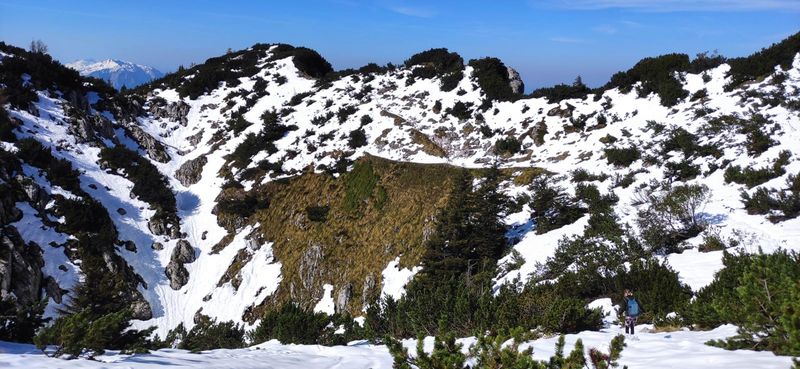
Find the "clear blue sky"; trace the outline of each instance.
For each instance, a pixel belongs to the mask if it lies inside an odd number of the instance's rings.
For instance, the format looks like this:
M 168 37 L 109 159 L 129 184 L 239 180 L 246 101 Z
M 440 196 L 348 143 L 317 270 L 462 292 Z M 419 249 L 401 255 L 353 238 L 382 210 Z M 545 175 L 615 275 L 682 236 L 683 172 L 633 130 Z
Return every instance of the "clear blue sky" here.
M 459 1 L 345 0 L 281 1 L 142 0 L 138 1 L 97 0 L 0 0 L 0 40 L 23 47 L 33 39 L 42 39 L 49 46 L 51 55 L 64 62 L 85 58 L 101 59 L 116 58 L 151 65 L 165 72 L 224 53 L 227 48 L 240 49 L 258 42 L 282 42 L 316 49 L 338 69 L 361 66 L 369 62 L 401 62 L 413 53 L 433 47 L 446 47 L 461 54 L 466 59 L 494 55 L 521 72 L 528 89 L 572 80 L 578 74 L 592 87 L 604 83 L 614 72 L 628 68 L 641 58 L 671 52 L 695 53 L 716 50 L 727 56 L 747 55 L 800 30 L 800 0 L 510 0 Z

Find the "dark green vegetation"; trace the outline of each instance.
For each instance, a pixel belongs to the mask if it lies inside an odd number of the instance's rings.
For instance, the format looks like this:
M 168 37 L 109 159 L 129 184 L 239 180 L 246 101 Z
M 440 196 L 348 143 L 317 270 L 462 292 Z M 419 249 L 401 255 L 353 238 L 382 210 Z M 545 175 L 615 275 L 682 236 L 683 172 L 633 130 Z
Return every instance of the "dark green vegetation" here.
M 274 142 L 284 137 L 287 133 L 298 129 L 297 125 L 286 125 L 281 123 L 279 114 L 274 111 L 267 111 L 261 116 L 264 126 L 258 134 L 249 133 L 244 140 L 227 158 L 231 163 L 231 165 L 237 168 L 244 168 L 248 166 L 252 157 L 260 151 L 265 150 L 270 154 L 277 152 Z M 244 120 L 243 117 L 238 119 Z M 247 126 L 251 125 L 248 122 Z
M 252 47 L 209 59 L 203 63 L 188 69 L 180 68 L 177 72 L 169 74 L 162 78 L 145 85 L 137 87 L 133 92 L 143 92 L 155 87 L 160 86 L 177 89 L 181 97 L 189 97 L 194 99 L 218 87 L 223 82 L 230 87 L 234 87 L 240 84 L 239 78 L 253 76 L 259 71 L 258 62 L 267 57 L 269 49 L 274 47 L 269 61 L 275 61 L 291 57 L 295 67 L 302 72 L 313 78 L 319 78 L 333 72 L 331 65 L 315 51 L 304 47 L 296 47 L 284 44 L 256 44 Z M 187 80 L 187 76 L 194 76 Z
M 411 80 L 418 78 L 427 79 L 439 76 L 442 78 L 441 82 L 441 86 L 442 91 L 452 91 L 456 87 L 463 77 L 463 72 L 464 62 L 462 57 L 456 53 L 450 52 L 442 47 L 421 52 L 410 57 L 404 64 L 407 67 L 414 67 L 411 74 Z
M 614 74 L 608 83 L 596 89 L 590 89 L 581 82 L 580 77 L 571 85 L 561 84 L 550 87 L 537 89 L 530 96 L 535 97 L 544 97 L 553 102 L 574 98 L 584 98 L 590 93 L 600 94 L 609 89 L 618 88 L 623 92 L 629 92 L 638 81 L 642 83 L 636 90 L 641 97 L 655 92 L 664 106 L 672 106 L 689 96 L 688 92 L 682 88 L 679 73 L 701 73 L 727 62 L 732 67 L 728 73 L 731 79 L 725 90 L 731 90 L 747 82 L 756 81 L 773 73 L 775 65 L 785 69 L 790 67 L 794 57 L 800 49 L 800 33 L 796 33 L 782 41 L 749 56 L 729 59 L 716 54 L 700 53 L 692 61 L 687 54 L 669 54 L 643 59 L 630 69 Z
M 175 347 L 193 352 L 200 352 L 206 350 L 223 348 L 232 349 L 245 347 L 245 331 L 243 327 L 230 321 L 224 322 L 218 322 L 205 316 L 201 316 L 196 324 L 191 330 L 187 331 L 185 327 L 182 323 L 168 333 L 163 342 L 157 337 L 152 344 L 154 348 Z
M 704 185 L 693 184 L 672 186 L 664 182 L 656 187 L 639 194 L 640 199 L 646 202 L 638 214 L 638 222 L 643 240 L 651 252 L 664 255 L 681 251 L 681 241 L 697 236 L 708 226 L 702 214 L 705 205 L 710 195 L 710 190 Z
M 565 99 L 584 98 L 591 92 L 590 88 L 584 84 L 580 76 L 579 75 L 571 85 L 563 84 L 559 84 L 552 87 L 546 87 L 537 89 L 532 92 L 530 96 L 534 98 L 539 98 L 543 97 L 548 99 L 549 102 L 554 103 Z
M 638 148 L 632 146 L 625 148 L 608 148 L 604 150 L 608 163 L 617 167 L 625 167 L 629 166 L 636 161 L 640 159 L 641 153 Z
M 796 33 L 782 41 L 761 50 L 747 57 L 735 58 L 727 60 L 731 68 L 728 74 L 732 77 L 728 88 L 731 89 L 743 83 L 755 80 L 772 73 L 777 64 L 784 69 L 789 68 L 795 56 L 800 48 L 800 33 Z
M 769 188 L 758 188 L 752 195 L 745 191 L 741 192 L 741 198 L 745 209 L 751 214 L 768 214 L 768 219 L 775 223 L 800 216 L 800 175 L 789 175 L 786 181 L 786 188 L 779 189 Z
M 276 339 L 283 343 L 337 345 L 343 345 L 350 341 L 363 337 L 363 330 L 347 315 L 335 314 L 330 316 L 324 313 L 315 313 L 304 310 L 290 302 L 283 305 L 280 309 L 268 312 L 254 330 L 248 333 L 248 337 L 251 342 L 262 342 L 272 339 Z M 344 329 L 344 333 L 335 333 L 341 325 Z
M 20 307 L 14 300 L 8 299 L 0 299 L 0 340 L 3 341 L 27 343 L 32 342 L 37 330 L 49 320 L 42 317 L 46 306 L 46 299 L 29 305 Z
M 57 357 L 65 354 L 75 356 L 86 354 L 90 357 L 104 353 L 106 349 L 122 350 L 124 352 L 146 352 L 149 345 L 148 337 L 155 328 L 142 331 L 126 329 L 130 326 L 129 321 L 131 317 L 128 310 L 123 309 L 119 311 L 100 316 L 95 315 L 87 309 L 57 319 L 54 324 L 42 329 L 33 340 L 39 349 L 44 350 L 47 346 L 54 345 L 57 349 L 50 356 Z
M 0 69 L 0 83 L 3 87 L 0 95 L 4 95 L 12 107 L 23 110 L 28 110 L 31 103 L 39 100 L 35 90 L 61 91 L 67 96 L 83 96 L 90 91 L 95 91 L 105 96 L 110 100 L 118 100 L 116 90 L 99 79 L 81 77 L 77 71 L 65 67 L 46 53 L 38 52 L 32 52 L 0 42 L 0 51 L 10 55 L 3 58 L 2 65 Z M 25 83 L 21 76 L 26 75 L 30 76 L 29 83 Z M 79 110 L 87 107 L 78 106 Z
M 724 176 L 726 183 L 734 182 L 735 183 L 743 184 L 750 188 L 763 184 L 770 180 L 784 175 L 786 172 L 784 168 L 789 162 L 791 155 L 790 151 L 782 151 L 771 166 L 756 168 L 750 167 L 742 168 L 739 166 L 729 166 L 725 171 Z
M 73 169 L 70 163 L 65 160 L 55 158 L 49 148 L 46 148 L 38 141 L 32 138 L 27 138 L 18 141 L 16 144 L 19 150 L 16 155 L 23 161 L 44 171 L 45 175 L 50 182 L 63 188 L 77 195 L 82 195 L 86 193 L 80 188 L 79 172 Z
M 179 220 L 177 215 L 176 202 L 168 181 L 149 160 L 122 146 L 116 146 L 109 148 L 103 148 L 100 153 L 100 158 L 102 165 L 115 171 L 119 171 L 133 183 L 132 193 L 155 209 L 156 213 L 152 218 L 164 220 L 170 224 L 177 224 Z
M 668 54 L 657 57 L 643 59 L 627 71 L 614 74 L 604 88 L 606 89 L 617 88 L 624 92 L 630 91 L 636 82 L 642 82 L 637 89 L 639 96 L 644 97 L 655 92 L 659 96 L 662 105 L 673 106 L 688 95 L 687 91 L 683 89 L 681 82 L 674 77 L 675 72 L 688 70 L 690 64 L 688 55 L 682 54 Z
M 586 361 L 583 343 L 578 339 L 572 352 L 564 357 L 565 336 L 560 336 L 555 348 L 555 354 L 545 361 L 533 360 L 533 349 L 520 350 L 519 344 L 536 337 L 519 329 L 495 333 L 481 334 L 477 336 L 477 341 L 465 355 L 462 351 L 463 346 L 455 341 L 455 336 L 451 333 L 445 333 L 435 336 L 433 349 L 430 354 L 424 351 L 422 337 L 417 341 L 416 356 L 409 355 L 408 350 L 398 341 L 387 337 L 386 343 L 394 361 L 394 368 L 401 369 L 417 368 L 422 369 L 492 369 L 503 368 L 536 369 L 577 369 L 581 368 L 604 369 L 618 366 L 618 361 L 625 346 L 624 336 L 618 335 L 609 343 L 609 354 L 592 347 L 589 352 L 590 361 Z M 467 365 L 467 360 L 475 362 Z
M 747 254 L 737 255 L 725 253 L 723 261 L 725 267 L 715 274 L 715 279 L 711 284 L 699 290 L 697 297 L 685 310 L 682 314 L 686 322 L 702 328 L 712 328 L 729 322 L 740 327 L 738 335 L 723 341 L 709 342 L 714 345 L 731 349 L 742 349 L 768 350 L 778 354 L 795 356 L 800 355 L 800 286 L 800 256 L 793 252 L 779 251 L 772 254 Z
M 468 65 L 474 68 L 472 75 L 477 79 L 478 84 L 486 95 L 487 99 L 492 100 L 505 101 L 512 100 L 517 97 L 511 88 L 509 78 L 508 69 L 502 61 L 496 58 L 489 57 L 485 58 L 470 60 Z

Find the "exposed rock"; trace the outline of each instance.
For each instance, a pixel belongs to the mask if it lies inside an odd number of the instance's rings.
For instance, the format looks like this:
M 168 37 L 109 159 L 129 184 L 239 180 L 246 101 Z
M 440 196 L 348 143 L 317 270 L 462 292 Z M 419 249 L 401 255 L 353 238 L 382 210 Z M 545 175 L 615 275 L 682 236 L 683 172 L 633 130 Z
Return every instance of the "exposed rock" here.
M 129 240 L 123 242 L 123 247 L 128 251 L 133 252 L 137 252 L 137 248 L 135 243 L 133 241 Z
M 348 283 L 344 287 L 340 289 L 337 295 L 335 303 L 335 312 L 343 312 L 347 310 L 347 306 L 349 302 L 352 295 L 353 289 L 352 284 Z
M 4 191 L 0 191 L 0 226 L 15 222 L 21 219 L 23 215 L 21 211 L 15 206 L 16 202 L 16 199 L 12 191 L 6 191 L 4 187 L 0 187 Z
M 179 240 L 171 255 L 170 260 L 165 270 L 166 275 L 170 281 L 170 287 L 175 290 L 178 290 L 188 282 L 189 278 L 189 272 L 184 266 L 184 264 L 193 262 L 196 258 L 194 251 L 190 244 L 187 240 Z
M 32 179 L 21 175 L 17 175 L 16 179 L 25 194 L 26 198 L 33 206 L 38 211 L 44 211 L 48 202 L 50 201 L 50 197 L 48 193 L 35 183 Z
M 177 243 L 175 248 L 172 253 L 170 260 L 183 264 L 195 262 L 196 258 L 194 250 L 191 245 L 187 240 L 181 239 Z
M 203 155 L 182 164 L 175 172 L 175 178 L 183 185 L 187 187 L 198 182 L 200 180 L 203 168 L 207 162 L 207 157 Z
M 507 69 L 509 80 L 509 84 L 514 94 L 524 94 L 524 83 L 519 73 L 514 69 L 508 66 Z
M 127 211 L 126 210 L 122 208 L 119 208 L 116 210 L 118 214 L 123 215 L 123 216 L 127 214 Z
M 565 106 L 563 109 L 560 104 L 556 106 L 547 112 L 547 116 L 557 116 L 563 118 L 568 118 L 572 116 L 572 112 L 575 110 L 575 106 L 565 102 Z
M 154 235 L 166 235 L 168 231 L 168 226 L 166 220 L 153 217 L 148 222 L 148 228 L 150 232 Z
M 188 142 L 193 146 L 197 146 L 200 142 L 203 136 L 204 130 L 201 129 L 201 130 L 194 134 L 187 137 Z
M 152 249 L 155 250 L 159 250 L 157 251 L 163 250 L 164 247 L 162 243 L 158 242 L 154 242 L 151 246 Z
M 203 308 L 201 306 L 196 312 L 193 317 L 193 322 L 196 324 L 201 324 L 205 318 L 206 320 L 207 318 L 208 317 L 203 314 L 202 313 Z
M 141 128 L 134 124 L 130 124 L 125 127 L 127 132 L 140 146 L 144 148 L 148 155 L 154 160 L 162 163 L 166 163 L 171 159 L 165 148 L 161 143 L 147 133 Z
M 39 301 L 43 278 L 41 270 L 44 265 L 41 248 L 34 244 L 26 245 L 15 227 L 10 226 L 0 229 L 0 299 L 14 298 L 21 305 L 27 305 Z
M 138 299 L 130 303 L 131 315 L 133 319 L 147 320 L 152 318 L 152 311 L 150 306 L 147 302 L 141 295 Z
M 314 284 L 314 282 L 321 272 L 319 265 L 323 258 L 323 253 L 321 245 L 312 245 L 304 251 L 299 264 L 298 271 L 304 289 L 310 289 Z
M 56 280 L 53 277 L 49 276 L 45 279 L 44 287 L 47 296 L 51 298 L 58 304 L 62 304 L 62 295 L 69 291 L 61 289 Z
M 70 117 L 70 126 L 69 130 L 75 137 L 77 142 L 82 143 L 93 143 L 97 145 L 102 145 L 101 139 L 106 139 L 118 143 L 112 122 L 101 114 L 87 115 L 75 109 L 67 109 L 67 113 Z
M 173 224 L 169 229 L 169 234 L 172 239 L 174 239 L 182 237 L 182 235 L 181 233 L 178 225 Z
M 162 99 L 152 99 L 149 107 L 149 111 L 154 117 L 163 118 L 179 123 L 185 127 L 188 122 L 187 116 L 190 110 L 190 106 L 186 103 L 182 101 L 167 103 Z
M 373 273 L 369 273 L 366 277 L 363 283 L 361 296 L 362 302 L 362 306 L 366 306 L 368 304 L 373 301 L 372 297 L 375 291 L 376 283 L 376 279 Z
M 182 287 L 188 282 L 189 276 L 188 270 L 182 264 L 170 261 L 165 269 L 165 273 L 170 281 L 170 287 L 174 290 L 178 290 Z

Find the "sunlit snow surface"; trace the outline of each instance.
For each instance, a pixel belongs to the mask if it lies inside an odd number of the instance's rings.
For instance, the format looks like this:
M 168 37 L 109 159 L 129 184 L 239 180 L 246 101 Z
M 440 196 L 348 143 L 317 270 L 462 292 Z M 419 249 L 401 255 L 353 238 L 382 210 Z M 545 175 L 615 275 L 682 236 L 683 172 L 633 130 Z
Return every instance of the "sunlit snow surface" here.
M 255 154 L 251 166 L 263 159 L 283 162 L 285 171 L 333 164 L 334 152 L 348 151 L 346 133 L 361 126 L 360 117 L 368 114 L 374 121 L 364 127 L 369 145 L 356 149 L 351 159 L 370 154 L 394 160 L 424 163 L 443 163 L 471 167 L 485 166 L 497 138 L 464 133 L 467 123 L 432 111 L 431 106 L 439 100 L 444 110 L 459 101 L 480 105 L 483 97 L 475 82 L 465 77 L 454 91 L 441 92 L 438 79 L 420 79 L 407 87 L 400 74 L 410 75 L 408 69 L 376 76 L 370 81 L 345 78 L 332 82 L 330 89 L 314 90 L 315 81 L 304 77 L 288 58 L 269 63 L 266 56 L 257 75 L 241 78 L 238 87 L 222 86 L 196 99 L 181 98 L 174 89 L 152 91 L 153 95 L 174 103 L 180 99 L 190 106 L 186 125 L 151 116 L 138 117 L 137 125 L 164 144 L 172 160 L 167 163 L 152 162 L 169 180 L 175 193 L 183 232 L 199 257 L 186 267 L 190 274 L 189 283 L 177 291 L 171 289 L 163 271 L 177 242 L 150 234 L 146 222 L 154 213 L 146 203 L 129 196 L 133 184 L 122 176 L 103 171 L 97 163 L 99 147 L 77 143 L 69 130 L 62 99 L 40 92 L 35 114 L 10 108 L 9 115 L 21 121 L 20 137 L 33 137 L 53 149 L 53 156 L 69 160 L 81 173 L 81 187 L 107 208 L 122 241 L 131 240 L 138 246 L 136 254 L 120 247 L 119 252 L 149 286 L 138 288 L 153 308 L 152 320 L 133 322 L 136 328 L 155 326 L 160 337 L 181 322 L 191 329 L 197 310 L 215 319 L 242 322 L 242 312 L 273 294 L 282 280 L 281 262 L 273 256 L 272 243 L 256 244 L 247 237 L 259 227 L 252 225 L 239 230 L 231 243 L 216 254 L 211 250 L 226 234 L 212 211 L 224 180 L 218 175 L 226 157 L 250 134 L 263 129 L 262 113 L 274 109 L 280 111 L 295 94 L 315 91 L 281 120 L 299 128 L 274 143 L 278 152 Z M 644 98 L 610 89 L 601 99 L 570 99 L 554 105 L 543 99 L 523 99 L 512 102 L 496 102 L 484 114 L 486 127 L 518 137 L 533 153 L 529 158 L 521 155 L 506 159 L 503 166 L 540 167 L 560 175 L 555 180 L 569 192 L 575 191 L 568 174 L 579 167 L 594 173 L 620 173 L 603 158 L 601 138 L 609 134 L 619 138 L 618 147 L 639 146 L 665 139 L 644 128 L 650 120 L 696 133 L 704 120 L 693 117 L 699 103 L 684 101 L 672 108 L 663 107 L 655 95 Z M 725 183 L 721 169 L 710 175 L 692 181 L 709 185 L 713 197 L 704 212 L 723 237 L 736 237 L 747 250 L 800 249 L 800 218 L 773 224 L 760 215 L 748 215 L 739 201 L 741 185 Z M 514 247 L 521 259 L 512 264 L 513 253 L 501 262 L 515 267 L 495 279 L 497 285 L 517 280 L 526 281 L 539 264 L 554 254 L 560 239 L 582 233 L 589 220 L 587 216 L 570 225 L 539 235 L 530 220 L 529 207 L 505 218 L 518 242 Z M 760 187 L 783 187 L 787 176 L 800 170 L 800 119 L 796 113 L 779 106 L 756 108 L 778 124 L 777 145 L 757 157 L 750 157 L 740 146 L 726 148 L 721 160 L 731 160 L 733 165 L 770 165 L 783 149 L 794 153 L 785 175 L 770 181 Z M 64 289 L 74 285 L 80 278 L 79 266 L 70 264 L 57 248 L 48 249 L 50 242 L 63 243 L 66 236 L 47 228 L 28 205 L 18 204 L 25 217 L 15 224 L 25 241 L 34 241 L 46 250 L 44 273 L 55 278 Z M 686 74 L 684 86 L 691 94 L 705 87 L 708 93 L 707 107 L 718 110 L 712 115 L 733 114 L 749 116 L 755 100 L 742 100 L 743 90 L 725 92 L 727 64 L 708 71 L 708 83 L 698 74 Z M 701 253 L 692 250 L 664 257 L 694 291 L 712 282 L 714 272 L 721 268 L 722 252 Z M 641 160 L 623 171 L 645 169 L 650 172 L 637 175 L 633 186 L 613 189 L 620 200 L 614 208 L 622 221 L 634 227 L 638 208 L 635 203 L 637 185 L 664 178 L 662 166 L 643 167 Z M 564 134 L 562 117 L 547 115 L 553 107 L 575 106 L 574 116 L 600 111 L 621 118 L 598 130 Z M 256 78 L 269 80 L 268 95 L 259 96 L 243 116 L 254 124 L 214 145 L 213 136 L 235 111 L 247 104 L 241 95 L 254 94 Z M 393 256 L 381 269 L 381 293 L 398 299 L 419 266 L 409 266 Z M 447 159 L 428 155 L 410 138 L 412 129 L 436 139 L 441 130 L 455 134 L 452 142 L 436 141 L 453 153 Z M 208 159 L 199 182 L 186 187 L 173 178 L 181 164 L 203 155 Z M 240 272 L 241 282 L 238 289 L 220 280 L 240 250 L 253 256 Z M 522 134 L 522 123 L 534 124 L 542 120 L 549 127 L 542 146 L 533 146 L 532 136 Z M 311 123 L 312 118 L 353 105 L 358 111 L 342 123 L 335 117 L 320 127 Z M 800 58 L 796 58 L 783 84 L 788 96 L 800 92 Z M 26 166 L 23 172 L 48 192 L 68 195 Z M 745 86 L 747 90 L 769 91 L 775 88 L 769 80 Z M 530 193 L 529 189 L 506 182 L 503 188 L 510 195 Z M 328 310 L 339 287 L 332 284 L 321 306 Z M 136 144 L 119 129 L 115 130 L 122 144 L 136 150 Z M 372 87 L 369 99 L 355 99 L 353 92 Z M 699 157 L 695 163 L 705 172 L 713 160 Z M 597 184 L 603 194 L 611 190 L 612 179 Z M 745 136 L 732 133 L 730 140 L 741 143 Z M 401 116 L 406 122 L 399 123 L 385 112 Z M 153 242 L 163 243 L 163 251 L 150 248 Z M 51 315 L 58 306 L 51 300 L 47 310 Z M 687 241 L 694 246 L 702 242 L 702 236 Z M 286 84 L 274 81 L 277 75 L 286 77 Z M 189 138 L 197 135 L 201 138 L 195 147 Z M 12 144 L 0 143 L 5 150 L 14 151 Z M 611 107 L 602 107 L 606 96 L 611 99 Z M 471 150 L 459 150 L 471 139 Z M 234 105 L 225 111 L 229 94 Z M 109 112 L 95 112 L 112 118 Z M 100 98 L 90 94 L 90 102 Z M 667 159 L 678 162 L 679 155 Z M 246 189 L 255 184 L 244 182 Z
M 111 353 L 98 357 L 98 362 L 84 359 L 68 360 L 48 358 L 32 346 L 0 342 L 0 367 L 33 369 L 46 368 L 191 368 L 247 369 L 252 368 L 287 369 L 320 369 L 324 368 L 361 369 L 392 369 L 391 358 L 386 347 L 352 342 L 350 346 L 283 345 L 274 340 L 250 348 L 233 350 L 221 349 L 194 354 L 183 350 L 168 349 L 130 356 Z M 642 333 L 651 326 L 641 324 L 637 329 L 636 339 L 626 339 L 627 347 L 623 350 L 620 363 L 632 369 L 646 368 L 651 369 L 674 368 L 691 369 L 695 368 L 760 369 L 790 368 L 792 358 L 776 356 L 769 352 L 759 352 L 743 350 L 729 351 L 705 345 L 707 340 L 723 338 L 735 334 L 735 326 L 725 326 L 706 332 Z M 578 338 L 582 339 L 586 351 L 593 347 L 607 352 L 610 340 L 622 330 L 615 326 L 601 331 L 567 335 L 565 351 L 569 352 Z M 521 345 L 522 350 L 532 345 L 535 359 L 546 360 L 553 354 L 557 337 L 537 340 Z M 416 345 L 415 340 L 404 340 L 404 345 L 414 354 Z M 474 342 L 473 337 L 459 340 L 466 348 Z M 428 351 L 432 349 L 433 341 L 430 337 L 425 339 L 425 346 Z

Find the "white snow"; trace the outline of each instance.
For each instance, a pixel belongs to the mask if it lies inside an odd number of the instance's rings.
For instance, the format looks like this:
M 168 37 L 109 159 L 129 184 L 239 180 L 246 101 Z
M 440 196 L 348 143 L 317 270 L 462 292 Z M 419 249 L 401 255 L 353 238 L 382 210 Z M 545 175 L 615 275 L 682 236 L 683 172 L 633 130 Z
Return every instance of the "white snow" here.
M 342 368 L 355 369 L 392 369 L 392 360 L 386 347 L 355 342 L 348 346 L 284 345 L 274 340 L 248 348 L 242 349 L 222 349 L 207 351 L 197 354 L 175 349 L 163 349 L 148 354 L 126 355 L 110 352 L 94 361 L 84 359 L 70 360 L 48 358 L 31 345 L 0 342 L 0 366 L 7 368 L 37 369 L 42 368 L 161 368 L 167 366 L 172 368 L 245 369 L 251 368 L 300 369 Z M 790 368 L 791 358 L 770 353 L 745 350 L 729 351 L 704 344 L 708 340 L 725 338 L 736 334 L 736 327 L 728 325 L 709 331 L 680 331 L 665 333 L 648 333 L 652 327 L 648 325 L 636 326 L 636 340 L 628 339 L 619 361 L 621 367 L 663 369 L 681 368 L 688 369 L 722 368 L 731 369 L 761 369 Z M 565 336 L 565 354 L 569 354 L 578 338 L 582 340 L 587 354 L 590 348 L 596 348 L 607 353 L 609 343 L 614 336 L 623 332 L 620 326 L 612 326 L 598 331 L 588 331 Z M 521 345 L 520 349 L 533 348 L 533 358 L 546 361 L 553 354 L 557 336 L 535 340 Z M 416 340 L 411 339 L 402 341 L 411 354 L 415 354 Z M 475 342 L 474 338 L 458 339 L 465 351 Z M 426 351 L 431 352 L 433 344 L 432 336 L 424 339 Z
M 405 293 L 405 285 L 421 270 L 421 266 L 415 266 L 411 268 L 399 268 L 400 258 L 399 256 L 391 261 L 389 263 L 382 273 L 382 289 L 381 296 L 388 296 L 395 300 L 399 300 Z
M 332 295 L 333 291 L 333 286 L 329 284 L 323 284 L 323 296 L 319 302 L 315 306 L 313 310 L 315 312 L 320 312 L 325 313 L 331 315 L 335 313 L 335 307 L 333 297 Z
M 603 314 L 603 321 L 607 327 L 617 322 L 618 318 L 616 309 L 612 302 L 611 298 L 602 298 L 591 302 L 587 306 L 587 308 L 592 309 L 599 309 Z

